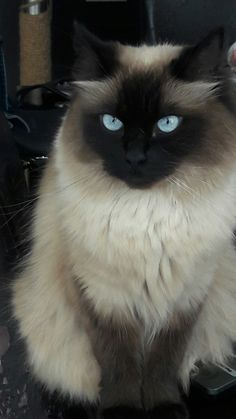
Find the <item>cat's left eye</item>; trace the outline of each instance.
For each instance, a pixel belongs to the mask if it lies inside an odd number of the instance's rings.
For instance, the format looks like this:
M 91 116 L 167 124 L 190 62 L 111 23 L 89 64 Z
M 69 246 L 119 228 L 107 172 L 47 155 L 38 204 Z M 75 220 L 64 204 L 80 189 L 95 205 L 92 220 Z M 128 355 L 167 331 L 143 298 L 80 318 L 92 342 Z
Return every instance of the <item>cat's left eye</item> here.
M 160 131 L 165 132 L 163 133 L 168 133 L 172 132 L 179 126 L 182 121 L 182 117 L 174 115 L 170 115 L 162 118 L 157 121 L 157 125 Z
M 105 115 L 102 115 L 101 119 L 104 126 L 104 127 L 110 131 L 114 131 L 112 132 L 118 131 L 123 127 L 123 123 L 117 117 L 107 114 L 103 114 Z

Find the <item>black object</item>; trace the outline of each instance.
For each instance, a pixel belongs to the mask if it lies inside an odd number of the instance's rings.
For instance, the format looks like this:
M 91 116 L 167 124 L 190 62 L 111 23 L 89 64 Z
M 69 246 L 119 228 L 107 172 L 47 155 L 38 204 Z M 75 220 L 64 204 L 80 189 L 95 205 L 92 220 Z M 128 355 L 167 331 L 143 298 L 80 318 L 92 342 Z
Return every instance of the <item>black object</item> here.
M 236 389 L 236 355 L 226 365 L 218 366 L 213 365 L 211 366 L 204 366 L 200 369 L 198 374 L 194 377 L 193 381 L 193 385 L 198 388 L 208 396 L 217 396 L 225 392 L 230 389 Z
M 14 110 L 14 113 L 20 120 L 25 122 L 25 125 L 14 119 L 12 128 L 15 141 L 19 150 L 20 155 L 23 160 L 28 161 L 33 159 L 38 161 L 46 158 L 51 150 L 51 145 L 66 109 L 73 92 L 73 87 L 70 80 L 56 80 L 43 85 L 37 85 L 23 88 L 18 91 L 17 98 L 17 106 Z
M 29 109 L 42 109 L 42 110 L 54 108 L 58 108 L 63 107 L 65 103 L 69 101 L 72 95 L 73 89 L 71 82 L 74 81 L 71 79 L 64 79 L 60 80 L 52 81 L 42 85 L 37 85 L 25 87 L 21 88 L 17 93 L 17 103 L 20 108 Z
M 54 137 L 60 124 L 61 118 L 64 115 L 65 109 L 52 108 L 47 110 L 34 110 L 16 109 L 15 114 L 26 122 L 27 128 L 22 124 L 18 124 L 18 121 L 15 122 L 12 128 L 14 139 L 19 151 L 20 156 L 23 160 L 27 161 L 32 158 L 37 157 L 45 157 L 49 154 Z
M 0 257 L 3 264 L 11 262 L 18 254 L 18 244 L 17 246 L 18 236 L 17 232 L 19 226 L 22 222 L 21 215 L 23 216 L 22 211 L 22 204 L 27 198 L 27 190 L 22 166 L 16 146 L 8 122 L 3 113 L 0 113 L 0 249 Z

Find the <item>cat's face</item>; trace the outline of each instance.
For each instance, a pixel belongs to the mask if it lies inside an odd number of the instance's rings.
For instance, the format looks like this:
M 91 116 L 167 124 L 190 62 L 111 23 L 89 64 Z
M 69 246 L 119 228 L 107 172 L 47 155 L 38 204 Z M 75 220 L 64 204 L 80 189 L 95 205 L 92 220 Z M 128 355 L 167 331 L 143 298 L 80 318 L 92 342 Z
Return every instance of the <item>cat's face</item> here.
M 130 186 L 138 188 L 148 187 L 172 174 L 182 163 L 187 161 L 193 164 L 215 164 L 228 146 L 220 137 L 223 122 L 219 118 L 226 108 L 232 108 L 232 102 L 227 83 L 228 78 L 224 62 L 222 31 L 215 32 L 195 47 L 191 48 L 174 47 L 169 45 L 134 48 L 111 43 L 104 43 L 82 29 L 79 29 L 80 37 L 78 41 L 80 65 L 75 74 L 79 80 L 77 87 L 78 92 L 72 105 L 73 121 L 78 117 L 78 125 L 74 122 L 72 134 L 79 143 L 91 165 L 96 158 L 101 160 L 105 171 L 108 175 L 120 179 Z

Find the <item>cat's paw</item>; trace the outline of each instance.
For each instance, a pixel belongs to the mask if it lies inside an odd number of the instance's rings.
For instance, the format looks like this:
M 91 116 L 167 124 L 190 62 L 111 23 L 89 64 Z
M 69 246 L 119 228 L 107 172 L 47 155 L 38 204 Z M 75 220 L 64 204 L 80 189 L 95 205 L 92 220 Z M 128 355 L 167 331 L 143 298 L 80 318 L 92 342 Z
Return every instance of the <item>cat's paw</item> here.
M 102 415 L 102 419 L 143 419 L 147 417 L 145 413 L 142 409 L 138 409 L 127 407 L 122 407 L 116 407 L 103 410 Z
M 162 404 L 149 411 L 149 419 L 189 419 L 189 415 L 187 410 L 184 404 L 178 403 L 165 403 L 167 404 Z

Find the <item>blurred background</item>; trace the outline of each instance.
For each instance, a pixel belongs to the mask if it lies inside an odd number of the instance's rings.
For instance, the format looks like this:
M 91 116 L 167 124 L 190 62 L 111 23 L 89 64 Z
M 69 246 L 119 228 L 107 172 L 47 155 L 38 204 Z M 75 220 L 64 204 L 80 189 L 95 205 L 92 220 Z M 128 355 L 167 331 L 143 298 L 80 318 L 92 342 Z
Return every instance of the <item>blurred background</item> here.
M 52 3 L 52 13 L 51 30 L 52 42 L 51 51 L 53 72 L 51 78 L 57 78 L 68 74 L 73 61 L 72 34 L 73 20 L 77 19 L 97 34 L 107 39 L 115 39 L 129 43 L 136 44 L 146 40 L 153 41 L 170 41 L 180 43 L 194 43 L 207 33 L 211 29 L 221 25 L 225 26 L 229 35 L 229 42 L 233 43 L 236 38 L 236 4 L 235 0 L 138 0 L 117 1 L 55 0 Z M 14 94 L 16 88 L 19 84 L 19 49 L 20 45 L 19 32 L 19 0 L 0 0 L 0 34 L 4 41 L 8 77 L 9 93 Z

